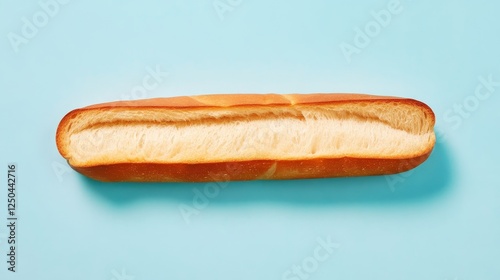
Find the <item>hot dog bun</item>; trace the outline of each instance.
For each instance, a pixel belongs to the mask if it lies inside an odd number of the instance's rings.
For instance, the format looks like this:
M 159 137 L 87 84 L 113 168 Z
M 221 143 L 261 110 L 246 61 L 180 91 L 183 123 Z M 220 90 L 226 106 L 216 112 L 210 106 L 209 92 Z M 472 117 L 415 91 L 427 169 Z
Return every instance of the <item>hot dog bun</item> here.
M 59 151 L 73 169 L 91 178 L 101 181 L 199 182 L 225 180 L 286 179 L 393 174 L 405 171 L 415 167 L 428 158 L 434 146 L 435 140 L 434 127 L 435 115 L 426 104 L 412 99 L 358 94 L 222 94 L 112 102 L 94 105 L 70 111 L 61 121 L 56 132 L 56 142 Z

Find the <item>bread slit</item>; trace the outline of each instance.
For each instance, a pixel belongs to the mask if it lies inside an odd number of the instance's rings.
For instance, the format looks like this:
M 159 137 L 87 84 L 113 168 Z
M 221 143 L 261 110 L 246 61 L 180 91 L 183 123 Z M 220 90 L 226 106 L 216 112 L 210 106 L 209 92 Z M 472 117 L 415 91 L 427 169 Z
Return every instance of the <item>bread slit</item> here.
M 372 104 L 369 109 L 361 103 L 355 105 L 351 104 L 331 106 L 278 106 L 270 110 L 266 107 L 232 108 L 225 108 L 205 110 L 144 110 L 119 108 L 105 111 L 85 112 L 70 126 L 65 139 L 70 165 L 86 166 L 102 162 L 110 164 L 132 162 L 165 163 L 203 163 L 248 160 L 291 160 L 321 158 L 401 158 L 418 156 L 427 153 L 433 146 L 435 139 L 432 127 L 426 119 L 431 117 L 417 107 L 403 104 Z

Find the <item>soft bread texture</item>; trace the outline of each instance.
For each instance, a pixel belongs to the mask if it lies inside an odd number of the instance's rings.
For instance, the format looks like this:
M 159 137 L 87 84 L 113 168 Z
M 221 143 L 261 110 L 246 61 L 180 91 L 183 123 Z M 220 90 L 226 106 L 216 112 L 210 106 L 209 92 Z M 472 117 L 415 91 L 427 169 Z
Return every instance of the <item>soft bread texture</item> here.
M 75 170 L 89 177 L 102 181 L 153 181 L 157 182 L 178 181 L 193 182 L 227 180 L 284 179 L 391 174 L 408 170 L 422 163 L 430 154 L 435 143 L 434 126 L 435 118 L 431 109 L 423 103 L 412 99 L 356 94 L 226 94 L 124 101 L 99 104 L 75 110 L 67 114 L 59 125 L 56 137 L 57 146 L 61 154 Z

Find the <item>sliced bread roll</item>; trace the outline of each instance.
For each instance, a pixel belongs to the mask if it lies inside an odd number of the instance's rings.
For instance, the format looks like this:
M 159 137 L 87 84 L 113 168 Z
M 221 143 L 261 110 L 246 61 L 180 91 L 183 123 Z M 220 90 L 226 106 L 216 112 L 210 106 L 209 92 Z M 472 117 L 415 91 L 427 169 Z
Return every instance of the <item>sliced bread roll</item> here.
M 356 94 L 225 94 L 184 97 L 160 98 L 98 104 L 71 111 L 62 119 L 57 130 L 56 140 L 59 151 L 73 169 L 93 179 L 104 181 L 195 182 L 226 180 L 285 179 L 392 174 L 408 170 L 422 163 L 430 154 L 435 143 L 434 124 L 435 118 L 431 109 L 423 103 L 412 99 Z

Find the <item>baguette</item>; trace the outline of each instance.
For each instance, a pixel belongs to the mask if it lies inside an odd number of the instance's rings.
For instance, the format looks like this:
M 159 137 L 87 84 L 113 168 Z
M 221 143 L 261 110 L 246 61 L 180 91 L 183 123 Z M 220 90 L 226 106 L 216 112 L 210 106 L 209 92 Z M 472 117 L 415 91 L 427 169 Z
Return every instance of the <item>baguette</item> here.
M 426 104 L 413 99 L 359 94 L 222 94 L 185 97 L 159 98 L 98 104 L 74 110 L 65 115 L 59 124 L 56 134 L 56 142 L 59 152 L 77 172 L 99 181 L 174 182 L 196 182 L 271 179 L 289 179 L 358 176 L 391 174 L 406 171 L 419 165 L 428 158 L 435 144 L 434 124 L 436 116 Z

